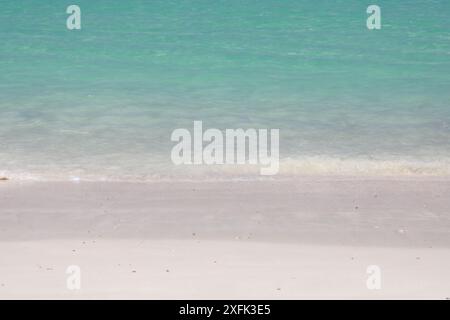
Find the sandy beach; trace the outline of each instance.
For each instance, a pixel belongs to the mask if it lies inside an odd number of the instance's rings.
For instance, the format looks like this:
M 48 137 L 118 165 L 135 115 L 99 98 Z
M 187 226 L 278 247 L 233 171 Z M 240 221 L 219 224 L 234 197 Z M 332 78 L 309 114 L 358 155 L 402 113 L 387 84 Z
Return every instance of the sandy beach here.
M 406 298 L 445 299 L 450 297 L 450 180 L 434 178 L 305 178 L 295 180 L 273 181 L 120 183 L 116 182 L 0 182 L 0 298 L 63 299 L 103 298 L 148 299 L 255 299 L 342 298 L 383 299 Z M 81 289 L 72 291 L 67 288 L 67 267 L 79 265 L 81 273 Z M 371 290 L 367 287 L 367 266 L 378 265 L 381 272 L 381 289 Z
M 383 1 L 372 3 L 357 0 L 327 1 L 271 0 L 249 1 L 78 1 L 74 3 L 45 0 L 37 1 L 1 1 L 0 20 L 0 299 L 165 299 L 169 300 L 244 299 L 450 299 L 450 0 Z

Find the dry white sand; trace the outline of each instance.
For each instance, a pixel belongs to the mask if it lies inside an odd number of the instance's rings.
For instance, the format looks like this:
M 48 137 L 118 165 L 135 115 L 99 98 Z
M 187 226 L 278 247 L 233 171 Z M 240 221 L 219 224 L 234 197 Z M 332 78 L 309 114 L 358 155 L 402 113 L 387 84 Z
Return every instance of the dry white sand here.
M 75 298 L 210 299 L 215 298 L 234 299 L 355 298 L 371 299 L 390 298 L 426 298 L 447 299 L 450 295 L 450 181 L 442 179 L 348 179 L 304 178 L 297 181 L 231 182 L 88 183 L 38 183 L 0 182 L 0 298 Z M 378 265 L 381 271 L 381 290 L 369 290 L 365 284 L 369 275 L 365 272 L 369 265 Z M 81 268 L 81 290 L 68 290 L 66 268 L 75 264 Z

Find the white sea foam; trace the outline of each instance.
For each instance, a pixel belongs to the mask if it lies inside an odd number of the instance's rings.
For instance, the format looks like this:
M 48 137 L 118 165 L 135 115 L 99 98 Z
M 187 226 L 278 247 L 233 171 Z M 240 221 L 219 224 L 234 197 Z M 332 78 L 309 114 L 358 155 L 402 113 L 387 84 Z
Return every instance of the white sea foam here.
M 0 176 L 8 177 L 12 181 L 69 181 L 73 182 L 86 181 L 133 181 L 138 182 L 153 181 L 220 180 L 260 180 L 265 178 L 259 175 L 259 167 L 255 165 L 205 165 L 181 167 L 167 164 L 154 167 L 150 166 L 115 168 L 110 171 L 107 167 L 95 166 L 86 167 L 82 170 L 72 170 L 54 167 L 45 169 L 33 170 L 6 170 L 0 171 Z M 307 156 L 309 157 L 287 158 L 281 160 L 279 174 L 270 178 L 293 178 L 305 176 L 343 176 L 366 177 L 387 177 L 391 176 L 402 177 L 424 177 L 428 176 L 439 177 L 450 177 L 450 159 L 436 159 L 427 161 L 410 159 L 378 159 L 356 158 L 345 158 L 325 156 Z

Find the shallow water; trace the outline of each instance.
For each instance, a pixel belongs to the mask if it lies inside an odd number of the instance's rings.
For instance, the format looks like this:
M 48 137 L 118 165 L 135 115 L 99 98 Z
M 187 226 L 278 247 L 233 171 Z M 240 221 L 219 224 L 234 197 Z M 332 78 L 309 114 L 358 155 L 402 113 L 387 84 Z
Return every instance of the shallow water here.
M 254 168 L 246 167 L 175 167 L 170 160 L 171 147 L 170 134 L 176 128 L 192 128 L 194 120 L 202 120 L 205 127 L 224 128 L 280 128 L 281 175 L 319 174 L 418 175 L 450 175 L 450 1 L 376 1 L 382 11 L 382 30 L 370 31 L 366 28 L 366 4 L 358 0 L 318 1 L 297 0 L 225 1 L 85 1 L 76 1 L 82 12 L 82 29 L 74 32 L 66 29 L 66 8 L 72 1 L 35 1 L 0 1 L 0 173 L 13 178 L 36 179 L 124 179 L 135 180 L 196 177 L 256 177 Z

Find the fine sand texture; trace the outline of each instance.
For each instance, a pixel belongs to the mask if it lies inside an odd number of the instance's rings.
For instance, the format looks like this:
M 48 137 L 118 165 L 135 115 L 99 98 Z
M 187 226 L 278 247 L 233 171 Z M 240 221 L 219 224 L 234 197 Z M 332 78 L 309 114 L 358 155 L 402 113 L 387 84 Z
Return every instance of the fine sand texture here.
M 130 299 L 307 299 L 313 298 L 374 299 L 450 299 L 450 180 L 425 178 L 390 179 L 320 178 L 305 177 L 286 181 L 185 182 L 122 183 L 118 182 L 0 182 L 0 298 L 63 299 L 121 298 Z M 80 289 L 71 290 L 67 285 L 69 266 L 78 266 L 80 271 Z M 369 266 L 379 267 L 380 289 L 369 289 L 367 282 L 373 275 L 366 273 Z

